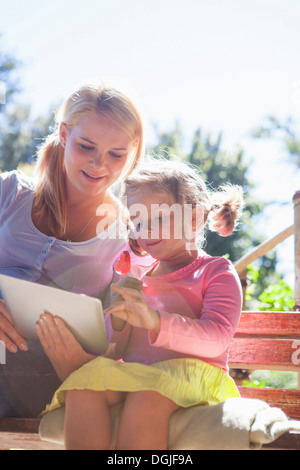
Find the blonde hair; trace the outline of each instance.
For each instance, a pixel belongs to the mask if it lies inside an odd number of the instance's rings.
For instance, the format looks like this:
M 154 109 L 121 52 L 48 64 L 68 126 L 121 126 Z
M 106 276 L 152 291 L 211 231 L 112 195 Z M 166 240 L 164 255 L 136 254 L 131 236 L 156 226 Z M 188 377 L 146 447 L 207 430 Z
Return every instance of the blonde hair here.
M 202 210 L 204 226 L 207 224 L 210 230 L 214 231 L 225 237 L 230 236 L 236 227 L 243 208 L 243 191 L 241 186 L 227 184 L 220 187 L 217 191 L 213 191 L 208 188 L 198 170 L 183 162 L 148 158 L 143 164 L 134 171 L 122 184 L 122 196 L 129 197 L 141 193 L 151 192 L 152 193 L 167 193 L 172 194 L 176 202 L 182 206 L 187 203 L 193 207 L 200 206 Z M 134 240 L 132 246 L 136 253 L 140 253 Z M 203 232 L 203 224 L 200 231 Z
M 60 124 L 65 123 L 69 129 L 74 128 L 87 113 L 100 115 L 109 118 L 133 139 L 138 139 L 138 144 L 136 150 L 128 160 L 120 177 L 125 178 L 133 169 L 143 154 L 143 126 L 140 114 L 132 100 L 124 93 L 115 87 L 106 84 L 99 80 L 82 85 L 68 97 L 59 109 L 55 117 L 55 131 L 47 137 L 37 153 L 37 167 L 36 171 L 37 183 L 35 192 L 34 209 L 38 216 L 46 215 L 50 229 L 58 238 L 65 235 L 67 224 L 67 218 L 65 180 L 64 149 L 60 142 L 59 135 Z

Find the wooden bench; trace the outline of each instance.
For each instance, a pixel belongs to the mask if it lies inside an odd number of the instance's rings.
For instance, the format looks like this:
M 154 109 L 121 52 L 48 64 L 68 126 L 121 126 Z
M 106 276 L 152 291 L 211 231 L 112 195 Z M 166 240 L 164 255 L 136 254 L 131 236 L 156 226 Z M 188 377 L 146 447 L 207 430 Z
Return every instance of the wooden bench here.
M 300 312 L 256 312 L 244 311 L 237 331 L 230 348 L 229 361 L 231 368 L 240 369 L 261 369 L 300 372 Z M 39 441 L 38 434 L 39 419 L 0 419 L 0 450 L 2 446 L 1 441 L 10 446 L 15 447 L 39 449 L 56 449 L 60 447 Z M 241 396 L 247 398 L 257 398 L 265 401 L 271 406 L 281 408 L 289 418 L 300 419 L 300 390 L 293 390 L 238 386 Z M 300 449 L 300 434 L 286 433 L 285 435 L 265 447 L 284 449 Z
M 244 311 L 236 333 L 231 345 L 229 355 L 229 363 L 231 368 L 236 369 L 292 371 L 300 373 L 300 312 Z M 241 396 L 245 398 L 257 398 L 267 402 L 270 406 L 274 406 L 282 409 L 288 417 L 300 420 L 300 390 L 294 390 L 238 386 Z M 288 433 L 267 447 L 300 449 L 300 434 Z

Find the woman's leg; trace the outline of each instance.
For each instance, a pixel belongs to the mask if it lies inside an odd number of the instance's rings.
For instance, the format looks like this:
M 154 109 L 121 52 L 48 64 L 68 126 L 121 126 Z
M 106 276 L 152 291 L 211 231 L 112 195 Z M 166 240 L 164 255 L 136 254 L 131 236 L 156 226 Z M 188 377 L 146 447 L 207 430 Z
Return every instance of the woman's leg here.
M 66 403 L 65 426 L 64 430 L 65 436 L 65 446 L 67 450 L 108 450 L 111 448 L 112 434 L 112 425 L 109 407 L 121 402 L 125 396 L 122 392 L 106 391 L 101 392 L 88 390 L 72 390 L 67 392 Z
M 122 450 L 167 450 L 168 436 L 169 419 L 171 415 L 179 406 L 169 399 L 156 392 L 149 391 L 143 392 L 132 392 L 127 395 L 123 411 L 117 439 L 117 449 Z
M 27 341 L 28 347 L 28 351 L 19 351 L 16 353 L 10 353 L 6 350 L 6 359 L 5 364 L 0 364 L 0 418 L 11 417 L 37 417 L 51 400 L 54 393 L 61 384 L 48 358 L 39 342 L 35 341 Z

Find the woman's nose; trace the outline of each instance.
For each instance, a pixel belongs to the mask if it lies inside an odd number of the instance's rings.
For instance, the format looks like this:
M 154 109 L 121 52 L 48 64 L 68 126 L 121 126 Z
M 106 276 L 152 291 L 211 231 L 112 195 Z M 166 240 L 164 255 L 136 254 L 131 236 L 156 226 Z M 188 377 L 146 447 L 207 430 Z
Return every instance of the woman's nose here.
M 90 165 L 95 168 L 103 167 L 105 164 L 105 159 L 102 153 L 100 152 L 95 152 L 90 162 Z

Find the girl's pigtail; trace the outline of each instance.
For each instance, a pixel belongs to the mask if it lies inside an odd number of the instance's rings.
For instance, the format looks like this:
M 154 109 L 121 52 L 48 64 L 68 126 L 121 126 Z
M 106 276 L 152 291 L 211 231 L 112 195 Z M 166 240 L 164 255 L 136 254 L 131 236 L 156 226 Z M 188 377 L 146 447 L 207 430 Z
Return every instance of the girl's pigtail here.
M 242 211 L 244 203 L 243 202 L 243 192 L 242 187 L 234 185 L 227 185 L 222 187 L 221 187 L 219 191 L 212 194 L 211 197 L 212 206 L 208 217 L 210 230 L 215 231 L 225 237 L 230 236 L 234 230 L 236 226 Z

